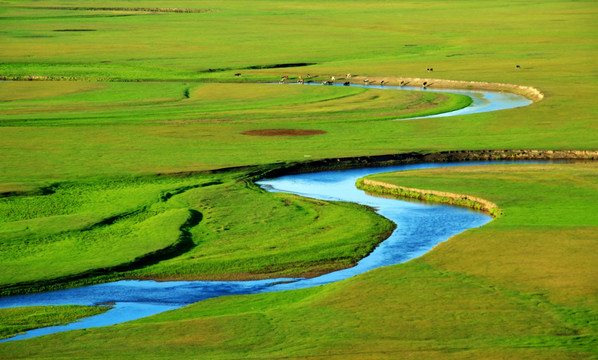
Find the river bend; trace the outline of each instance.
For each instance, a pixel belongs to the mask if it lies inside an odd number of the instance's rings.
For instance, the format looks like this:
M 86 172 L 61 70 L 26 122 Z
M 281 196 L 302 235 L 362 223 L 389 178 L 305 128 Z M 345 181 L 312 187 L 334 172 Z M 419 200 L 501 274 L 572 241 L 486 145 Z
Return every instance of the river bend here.
M 438 167 L 484 164 L 489 162 L 451 164 L 418 164 L 321 172 L 308 174 L 290 175 L 274 179 L 265 179 L 257 182 L 264 188 L 270 191 L 291 193 L 324 200 L 350 201 L 369 206 L 397 224 L 397 229 L 370 254 L 353 267 L 308 279 L 274 279 L 251 281 L 183 281 L 167 282 L 145 281 L 123 281 L 35 294 L 0 298 L 0 308 L 30 306 L 67 305 L 95 305 L 114 302 L 113 308 L 105 313 L 66 325 L 36 329 L 3 341 L 18 340 L 71 330 L 112 325 L 179 308 L 205 299 L 232 294 L 250 294 L 306 288 L 326 284 L 345 279 L 379 267 L 398 264 L 420 256 L 440 242 L 468 229 L 481 226 L 491 220 L 489 216 L 462 208 L 440 205 L 434 205 L 369 196 L 354 186 L 357 178 L 376 173 Z M 455 90 L 434 90 L 425 91 L 439 91 L 466 94 L 474 100 L 471 106 L 452 112 L 433 116 L 452 116 L 505 109 L 528 105 L 532 102 L 520 96 L 507 93 Z M 414 90 L 409 88 L 377 86 L 386 89 Z

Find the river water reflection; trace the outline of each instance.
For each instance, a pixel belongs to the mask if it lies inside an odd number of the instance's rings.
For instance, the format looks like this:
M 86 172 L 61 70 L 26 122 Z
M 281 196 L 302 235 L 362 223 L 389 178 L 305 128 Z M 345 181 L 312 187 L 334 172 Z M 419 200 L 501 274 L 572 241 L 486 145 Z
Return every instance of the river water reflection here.
M 71 330 L 112 325 L 179 308 L 205 299 L 232 294 L 249 294 L 298 289 L 321 285 L 345 279 L 379 267 L 398 264 L 422 255 L 439 243 L 467 229 L 481 226 L 491 220 L 489 216 L 461 208 L 439 205 L 433 205 L 369 196 L 354 186 L 357 178 L 376 173 L 438 167 L 484 164 L 489 162 L 437 164 L 417 164 L 387 167 L 367 168 L 283 176 L 275 179 L 267 179 L 257 182 L 268 191 L 281 191 L 324 200 L 350 201 L 373 207 L 379 213 L 397 224 L 397 229 L 368 256 L 360 261 L 355 267 L 334 272 L 310 279 L 274 279 L 254 281 L 186 281 L 166 282 L 144 281 L 123 281 L 37 294 L 0 298 L 0 308 L 42 305 L 95 305 L 114 302 L 113 308 L 105 313 L 66 325 L 37 329 L 3 341 L 18 340 Z M 469 94 L 474 100 L 474 105 L 454 113 L 435 116 L 446 116 L 496 110 L 528 105 L 530 100 L 512 94 L 500 93 L 452 91 Z

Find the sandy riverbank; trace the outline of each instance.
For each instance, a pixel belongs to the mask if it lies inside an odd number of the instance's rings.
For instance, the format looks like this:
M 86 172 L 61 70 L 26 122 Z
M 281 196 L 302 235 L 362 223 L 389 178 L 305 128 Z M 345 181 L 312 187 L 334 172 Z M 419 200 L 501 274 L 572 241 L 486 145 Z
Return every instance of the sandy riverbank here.
M 373 85 L 380 85 L 383 80 L 383 85 L 396 86 L 404 86 L 428 88 L 443 89 L 481 90 L 494 91 L 504 91 L 519 94 L 535 102 L 542 100 L 545 96 L 540 90 L 530 86 L 519 85 L 503 83 L 464 81 L 458 80 L 452 80 L 429 78 L 399 77 L 394 77 L 374 76 L 370 77 L 360 76 L 353 76 L 350 78 L 343 78 L 340 80 L 345 80 L 357 84 L 366 83 L 364 80 L 370 80 L 366 82 Z

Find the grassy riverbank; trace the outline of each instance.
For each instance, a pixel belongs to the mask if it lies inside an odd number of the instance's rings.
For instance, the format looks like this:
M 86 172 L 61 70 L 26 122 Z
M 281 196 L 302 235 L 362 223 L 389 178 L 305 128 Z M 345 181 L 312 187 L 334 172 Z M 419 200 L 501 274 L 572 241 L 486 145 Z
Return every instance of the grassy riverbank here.
M 505 214 L 481 228 L 469 231 L 440 246 L 422 259 L 443 269 L 465 273 L 489 279 L 500 284 L 529 292 L 538 291 L 552 301 L 572 304 L 589 302 L 596 292 L 598 280 L 592 266 L 598 259 L 590 253 L 584 252 L 584 248 L 592 247 L 598 238 L 598 212 L 596 208 L 598 169 L 597 165 L 592 163 L 548 164 L 519 166 L 467 167 L 445 171 L 439 169 L 413 172 L 381 174 L 369 177 L 381 182 L 424 189 L 435 189 L 480 197 L 498 204 Z M 505 261 L 512 266 L 504 266 Z
M 428 190 L 412 188 L 401 186 L 367 178 L 360 178 L 356 183 L 356 187 L 365 191 L 369 194 L 376 196 L 380 195 L 394 197 L 400 199 L 414 199 L 427 202 L 431 202 L 464 207 L 483 212 L 493 217 L 497 217 L 503 214 L 501 209 L 495 204 L 489 201 L 473 196 L 433 190 Z
M 101 280 L 125 278 L 241 280 L 245 279 L 312 276 L 351 266 L 367 254 L 393 231 L 394 224 L 364 207 L 353 204 L 318 201 L 290 195 L 267 193 L 248 181 L 243 181 L 244 172 L 230 172 L 222 174 L 111 179 L 102 179 L 58 185 L 45 189 L 48 194 L 0 198 L 2 252 L 0 256 L 0 289 L 4 294 L 34 291 Z
M 495 201 L 504 211 L 504 215 L 485 226 L 456 236 L 421 258 L 402 265 L 383 268 L 335 284 L 299 291 L 213 299 L 175 311 L 109 328 L 73 332 L 28 341 L 26 350 L 17 343 L 5 344 L 0 350 L 3 355 L 11 357 L 43 358 L 58 351 L 71 358 L 108 357 L 187 357 L 199 354 L 211 359 L 254 358 L 287 358 L 378 359 L 412 357 L 435 359 L 481 358 L 554 359 L 595 358 L 598 338 L 595 265 L 598 261 L 591 249 L 597 245 L 596 192 L 598 169 L 595 164 L 542 164 L 441 169 L 414 171 L 392 175 L 379 175 L 378 179 L 400 184 L 475 195 Z
M 49 306 L 43 307 L 39 306 L 37 307 L 30 307 L 16 308 L 0 309 L 0 339 L 8 338 L 25 332 L 29 330 L 42 327 L 62 325 L 70 323 L 79 319 L 99 314 L 107 311 L 111 308 L 107 306 L 95 306 L 91 307 L 83 306 Z

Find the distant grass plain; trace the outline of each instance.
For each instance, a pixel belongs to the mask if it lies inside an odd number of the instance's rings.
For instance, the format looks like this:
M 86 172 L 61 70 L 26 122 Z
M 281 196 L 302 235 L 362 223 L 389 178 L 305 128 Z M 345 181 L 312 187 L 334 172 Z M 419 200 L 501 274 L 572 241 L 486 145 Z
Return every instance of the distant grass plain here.
M 265 193 L 250 182 L 249 169 L 213 173 L 220 168 L 259 165 L 265 170 L 277 163 L 348 156 L 469 149 L 598 149 L 596 40 L 598 7 L 591 1 L 492 2 L 488 1 L 424 2 L 340 1 L 253 2 L 129 1 L 102 2 L 101 8 L 93 1 L 1 1 L 0 6 L 1 56 L 0 77 L 20 80 L 0 82 L 0 197 L 1 284 L 22 293 L 43 283 L 49 287 L 65 285 L 51 279 L 126 263 L 183 241 L 193 241 L 193 249 L 166 261 L 90 278 L 93 282 L 125 277 L 233 279 L 315 274 L 348 266 L 370 250 L 394 226 L 363 207 Z M 118 326 L 3 344 L 0 353 L 8 357 L 87 357 L 319 358 L 393 358 L 410 355 L 428 358 L 595 358 L 598 314 L 595 259 L 597 171 L 593 164 L 547 165 L 532 166 L 415 172 L 396 177 L 400 185 L 462 192 L 495 201 L 506 214 L 485 227 L 455 237 L 419 260 L 379 270 L 330 286 L 285 293 L 215 299 L 160 316 Z M 341 80 L 349 74 L 375 78 L 406 77 L 509 83 L 537 87 L 545 94 L 544 100 L 524 108 L 461 117 L 390 121 L 404 117 L 436 113 L 468 104 L 464 98 L 427 92 L 402 92 L 367 88 L 270 85 L 284 76 L 322 81 L 334 76 Z M 290 137 L 247 136 L 243 132 L 265 129 L 323 130 L 325 134 Z M 211 9 L 207 12 L 154 12 L 149 8 Z

